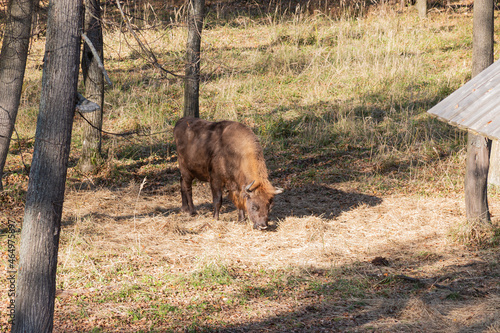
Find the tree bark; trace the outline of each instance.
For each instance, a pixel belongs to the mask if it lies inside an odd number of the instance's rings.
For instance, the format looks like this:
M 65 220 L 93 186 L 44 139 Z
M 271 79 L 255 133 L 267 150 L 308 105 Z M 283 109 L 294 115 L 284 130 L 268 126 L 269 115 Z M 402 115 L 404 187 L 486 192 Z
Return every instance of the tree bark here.
M 32 14 L 34 5 L 36 0 L 10 0 L 7 12 L 7 19 L 0 56 L 0 191 L 3 189 L 2 178 L 11 138 L 17 116 L 26 64 L 31 30 Z
M 404 9 L 406 5 L 406 0 L 400 0 L 400 9 L 401 11 L 404 10 Z
M 20 256 L 15 304 L 15 317 L 11 332 L 52 332 L 53 320 L 56 280 L 56 272 L 61 218 L 74 112 L 76 102 L 80 43 L 81 15 L 82 5 L 81 0 L 72 0 L 58 1 L 50 0 L 49 5 L 47 34 L 40 106 L 36 129 L 34 150 L 26 201 L 24 220 L 21 233 Z
M 82 55 L 82 71 L 86 98 L 100 106 L 100 110 L 84 114 L 85 117 L 93 126 L 85 122 L 83 130 L 82 145 L 82 155 L 79 162 L 79 168 L 84 172 L 89 172 L 95 169 L 100 162 L 101 158 L 101 139 L 102 121 L 104 101 L 104 77 L 97 60 L 94 56 L 89 46 L 85 42 Z M 100 0 L 85 0 L 85 14 L 84 29 L 88 37 L 94 46 L 101 60 L 104 61 L 103 54 L 103 42 L 101 20 Z
M 416 3 L 416 5 L 419 15 L 420 18 L 426 18 L 427 16 L 428 7 L 427 0 L 417 0 Z
M 487 197 L 487 182 L 490 159 L 491 140 L 479 135 L 474 134 L 469 132 L 468 137 L 467 155 L 465 185 L 466 216 L 468 221 L 473 223 L 477 222 L 486 223 L 490 222 L 490 216 Z M 476 0 L 474 3 L 473 26 L 473 37 L 472 76 L 474 77 L 493 63 L 494 0 Z
M 186 60 L 185 75 L 184 106 L 184 116 L 199 117 L 199 95 L 200 73 L 200 62 L 201 36 L 203 24 L 205 1 L 203 0 L 190 0 L 188 6 L 189 6 L 188 25 L 188 34 Z
M 494 62 L 493 44 L 494 15 L 494 4 L 493 0 L 491 6 L 493 9 L 490 10 L 490 4 L 484 4 L 477 0 L 474 6 L 474 14 L 473 59 L 477 59 L 478 61 L 473 60 L 473 73 L 478 74 Z M 488 183 L 496 186 L 500 185 L 500 143 L 496 140 L 492 143 L 490 155 L 490 166 L 488 179 Z M 479 47 L 475 47 L 476 43 Z M 476 16 L 476 9 L 477 11 L 477 19 Z
M 492 143 L 490 155 L 490 166 L 488 176 L 488 184 L 496 186 L 500 186 L 500 141 L 495 139 Z
M 494 0 L 474 0 L 473 25 L 473 40 L 472 63 L 472 77 L 474 77 L 492 64 L 494 60 L 493 46 L 494 44 Z
M 491 141 L 485 137 L 468 132 L 468 139 L 466 167 L 465 186 L 466 210 L 466 217 L 469 222 L 490 222 L 490 216 L 487 197 L 487 181 L 489 164 Z

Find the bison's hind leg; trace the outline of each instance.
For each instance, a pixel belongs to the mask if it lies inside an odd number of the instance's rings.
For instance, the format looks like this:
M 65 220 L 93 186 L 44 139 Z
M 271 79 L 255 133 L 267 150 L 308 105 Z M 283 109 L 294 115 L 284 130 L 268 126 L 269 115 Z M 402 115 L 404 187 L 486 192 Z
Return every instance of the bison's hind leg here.
M 182 176 L 181 174 L 181 181 L 180 179 L 181 187 L 181 192 L 182 202 L 181 211 L 182 211 L 191 215 L 191 216 L 195 216 L 196 212 L 194 208 L 192 197 L 192 186 L 193 178 L 188 176 Z

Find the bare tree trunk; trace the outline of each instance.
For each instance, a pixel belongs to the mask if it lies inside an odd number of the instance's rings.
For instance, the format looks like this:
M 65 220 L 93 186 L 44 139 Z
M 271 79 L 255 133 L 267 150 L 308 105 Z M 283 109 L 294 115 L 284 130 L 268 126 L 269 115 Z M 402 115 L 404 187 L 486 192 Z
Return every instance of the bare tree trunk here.
M 473 37 L 472 70 L 472 77 L 474 77 L 492 64 L 494 60 L 493 46 L 494 42 L 493 36 L 494 30 L 494 0 L 474 0 L 473 25 Z
M 475 31 L 474 40 L 473 59 L 478 59 L 478 61 L 473 60 L 473 73 L 477 74 L 494 62 L 493 45 L 493 9 L 489 12 L 489 5 L 478 13 L 476 22 L 476 6 L 482 5 L 478 3 L 474 5 L 474 30 L 476 28 L 476 24 L 480 26 L 477 27 L 477 37 Z M 490 153 L 488 183 L 496 186 L 500 185 L 500 144 L 498 140 L 492 142 Z M 477 48 L 475 47 L 476 43 L 479 44 Z M 494 0 L 492 5 L 494 7 Z
M 490 222 L 490 216 L 487 197 L 487 183 L 491 145 L 491 141 L 484 137 L 469 132 L 468 136 L 467 159 L 465 185 L 466 217 L 469 222 L 481 222 L 485 223 Z M 473 33 L 473 55 L 472 76 L 475 76 L 493 63 L 493 37 L 494 27 L 493 23 L 494 13 L 494 0 L 477 0 L 474 2 Z
M 495 139 L 492 143 L 491 151 L 490 156 L 490 165 L 488 177 L 488 184 L 498 186 L 500 186 L 500 141 Z
M 84 123 L 82 143 L 82 155 L 79 162 L 80 169 L 84 172 L 90 172 L 100 163 L 101 157 L 101 138 L 102 120 L 104 101 L 104 77 L 97 60 L 94 56 L 89 46 L 85 42 L 82 57 L 82 66 L 83 78 L 85 86 L 86 98 L 100 106 L 100 110 L 85 114 L 85 118 L 94 126 Z M 103 42 L 101 20 L 100 0 L 85 0 L 85 16 L 84 29 L 88 37 L 94 46 L 103 62 Z
M 187 48 L 185 74 L 184 108 L 184 116 L 199 117 L 199 94 L 200 72 L 200 60 L 201 36 L 203 24 L 205 1 L 203 0 L 189 0 L 188 33 Z
M 43 333 L 52 331 L 56 282 L 56 272 L 61 218 L 74 112 L 76 101 L 80 44 L 81 15 L 82 5 L 81 0 L 73 0 L 57 1 L 51 0 L 49 4 L 47 35 L 40 107 L 35 138 L 35 143 L 26 202 L 24 219 L 21 234 L 20 256 L 15 305 L 15 316 L 12 332 L 32 332 Z
M 487 197 L 487 181 L 489 164 L 491 141 L 485 137 L 468 132 L 467 158 L 466 165 L 465 188 L 466 212 L 467 220 L 471 222 L 490 222 L 490 216 Z
M 7 15 L 7 20 L 0 57 L 0 191 L 3 189 L 2 178 L 11 138 L 17 116 L 26 64 L 31 30 L 31 25 L 33 8 L 36 0 L 10 0 Z
M 419 15 L 420 18 L 425 18 L 427 17 L 428 5 L 427 0 L 416 0 L 416 5 Z

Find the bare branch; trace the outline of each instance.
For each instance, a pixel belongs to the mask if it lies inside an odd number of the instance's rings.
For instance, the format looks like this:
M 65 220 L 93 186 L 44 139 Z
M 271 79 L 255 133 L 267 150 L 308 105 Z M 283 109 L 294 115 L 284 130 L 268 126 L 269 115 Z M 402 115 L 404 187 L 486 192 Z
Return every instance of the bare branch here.
M 181 75 L 176 74 L 164 68 L 158 61 L 154 53 L 143 44 L 133 29 L 128 18 L 127 19 L 122 9 L 120 2 L 120 0 L 116 0 L 117 5 L 123 19 L 128 29 L 134 38 L 137 42 L 139 46 L 142 50 L 147 56 L 150 63 L 155 67 L 163 71 L 168 74 L 170 74 L 175 77 L 183 78 L 183 76 Z
M 82 32 L 81 34 L 85 42 L 86 42 L 95 58 L 96 58 L 98 65 L 98 66 L 101 70 L 109 86 L 112 86 L 112 83 L 104 67 L 103 63 L 100 58 L 97 51 L 91 41 L 86 35 L 86 34 Z

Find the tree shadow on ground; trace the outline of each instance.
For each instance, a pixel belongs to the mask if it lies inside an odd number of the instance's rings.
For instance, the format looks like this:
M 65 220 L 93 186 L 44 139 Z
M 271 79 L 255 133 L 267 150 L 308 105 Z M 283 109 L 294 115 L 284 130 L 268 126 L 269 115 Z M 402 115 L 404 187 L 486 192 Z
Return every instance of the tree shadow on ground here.
M 277 274 L 270 271 L 250 271 L 246 268 L 230 268 L 229 273 L 235 286 L 225 296 L 233 299 L 231 303 L 207 307 L 207 300 L 202 297 L 189 300 L 189 306 L 180 305 L 172 308 L 182 317 L 176 321 L 167 312 L 160 315 L 165 317 L 165 323 L 157 316 L 154 321 L 158 327 L 147 326 L 149 311 L 144 310 L 145 305 L 151 311 L 157 304 L 170 303 L 176 292 L 168 293 L 147 303 L 136 304 L 129 312 L 144 314 L 146 320 L 133 320 L 124 318 L 118 323 L 103 322 L 98 326 L 105 331 L 111 329 L 123 332 L 147 332 L 174 331 L 238 333 L 243 332 L 462 332 L 496 332 L 495 328 L 500 324 L 499 318 L 500 310 L 496 301 L 500 296 L 498 284 L 498 255 L 494 250 L 479 253 L 469 252 L 462 255 L 462 265 L 445 264 L 430 276 L 412 281 L 399 277 L 409 271 L 408 266 L 418 269 L 426 265 L 439 262 L 440 258 L 417 258 L 405 257 L 402 262 L 389 258 L 388 262 L 380 266 L 372 260 L 336 266 L 331 269 L 313 268 L 291 272 L 282 271 L 278 279 L 270 279 L 268 274 Z M 67 318 L 78 317 L 79 309 L 69 307 L 63 315 Z M 406 248 L 404 243 L 387 250 L 395 256 Z M 149 286 L 137 282 L 134 290 L 142 295 Z M 242 318 L 248 313 L 261 313 L 244 319 L 234 319 L 241 316 L 233 311 L 244 311 Z M 191 319 L 185 317 L 193 308 L 202 309 Z M 227 313 L 227 318 L 218 316 L 221 311 Z M 252 285 L 242 283 L 251 277 Z M 56 321 L 55 326 L 66 324 L 62 321 Z M 87 296 L 82 304 L 89 301 Z M 237 324 L 226 324 L 232 321 Z
M 498 327 L 500 310 L 496 301 L 500 295 L 500 291 L 496 279 L 500 272 L 496 266 L 499 259 L 498 255 L 491 251 L 479 256 L 473 253 L 466 264 L 443 266 L 438 274 L 426 278 L 412 279 L 397 272 L 408 270 L 406 264 L 417 269 L 430 262 L 422 258 L 396 263 L 389 262 L 381 268 L 377 268 L 372 262 L 359 262 L 352 265 L 344 265 L 332 271 L 322 269 L 309 271 L 309 277 L 319 277 L 323 282 L 312 285 L 310 289 L 297 293 L 296 297 L 304 300 L 304 304 L 290 311 L 285 311 L 281 314 L 270 314 L 267 318 L 229 327 L 203 327 L 209 331 L 220 332 L 351 332 L 438 332 L 446 330 L 457 332 L 471 332 L 486 331 L 488 327 Z M 469 313 L 467 309 L 481 302 L 486 309 L 483 313 L 475 313 L 475 321 L 471 315 L 465 323 L 459 315 L 452 320 L 445 317 L 460 311 Z M 269 296 L 264 289 L 262 293 L 249 295 L 256 298 Z M 394 254 L 404 250 L 404 247 L 390 249 Z M 244 291 L 240 297 L 248 299 L 249 293 Z M 433 260 L 439 262 L 439 258 Z
M 362 205 L 374 206 L 382 203 L 382 199 L 378 197 L 354 192 L 346 192 L 322 185 L 308 185 L 286 190 L 275 197 L 275 205 L 271 213 L 271 217 L 279 220 L 288 217 L 297 217 L 318 216 L 327 219 L 332 219 L 337 217 L 342 213 Z
M 113 153 L 117 161 L 127 161 L 117 163 L 109 156 L 104 155 L 102 158 L 110 162 L 104 162 L 99 168 L 97 174 L 86 175 L 82 174 L 77 171 L 78 177 L 69 179 L 68 188 L 83 191 L 91 191 L 101 187 L 106 187 L 113 190 L 119 190 L 133 182 L 140 183 L 146 179 L 144 188 L 144 192 L 152 195 L 158 193 L 163 187 L 172 185 L 178 181 L 179 175 L 176 161 L 176 157 L 172 157 L 172 152 L 175 151 L 173 142 L 160 142 L 148 144 L 134 142 L 117 148 Z M 78 159 L 72 159 L 69 164 L 77 170 Z
M 341 214 L 362 205 L 374 206 L 382 203 L 382 199 L 378 197 L 354 192 L 346 192 L 321 185 L 310 185 L 287 190 L 275 197 L 275 203 L 269 215 L 271 224 L 270 230 L 275 231 L 280 221 L 289 217 L 302 217 L 315 216 L 327 219 L 332 219 L 337 217 Z M 151 211 L 146 213 L 115 215 L 99 212 L 92 212 L 81 218 L 91 217 L 101 219 L 112 219 L 118 223 L 132 219 L 138 220 L 160 216 L 167 217 L 171 215 L 179 215 L 182 220 L 190 218 L 188 214 L 181 212 L 180 205 L 181 200 L 180 187 L 176 185 L 170 185 L 168 192 L 177 201 L 173 207 L 171 202 L 164 206 L 160 205 L 156 207 Z M 213 210 L 210 192 L 207 186 L 194 185 L 194 200 L 205 202 L 195 205 L 196 215 L 211 217 Z M 236 208 L 226 195 L 224 196 L 221 211 L 221 219 L 226 219 L 228 214 L 230 220 L 237 220 Z M 69 216 L 61 223 L 65 226 L 71 225 L 76 222 L 75 218 Z M 145 195 L 152 195 L 146 191 Z

